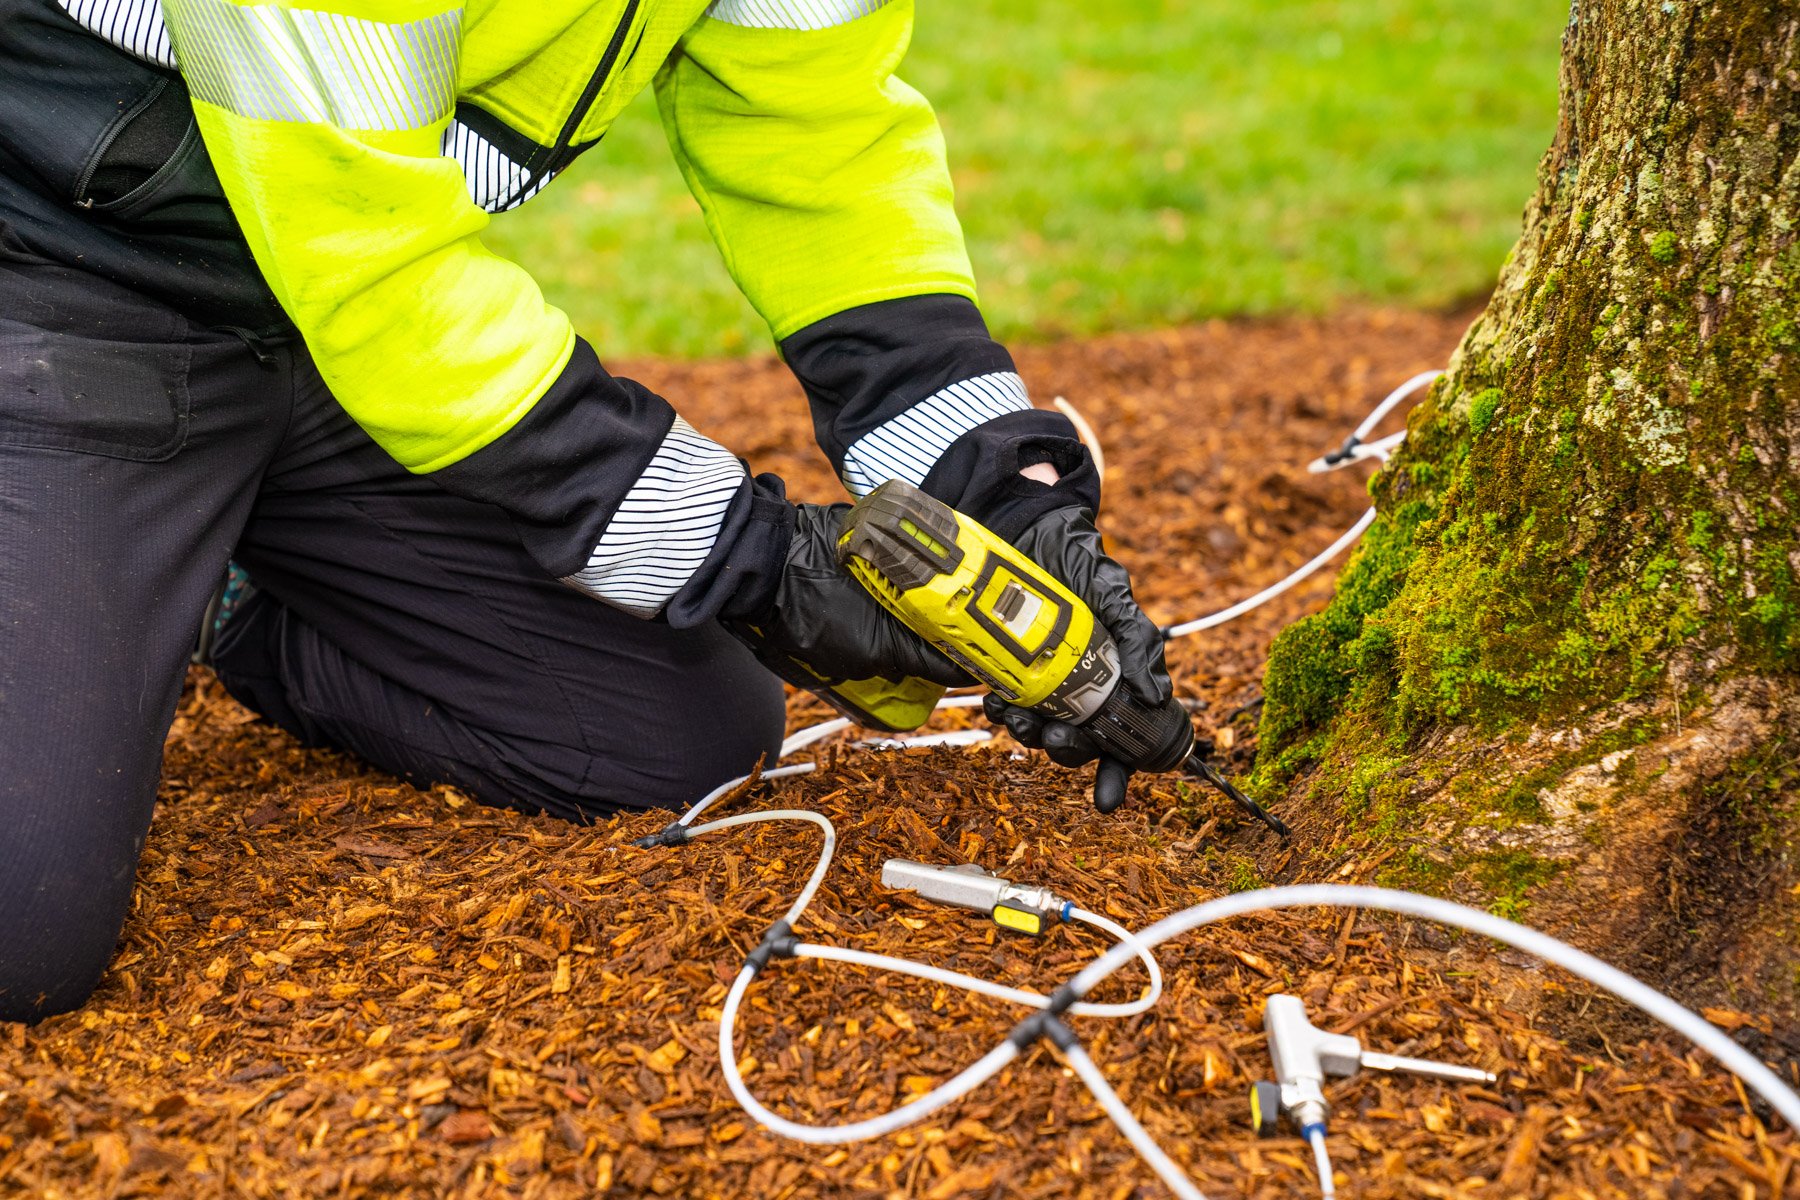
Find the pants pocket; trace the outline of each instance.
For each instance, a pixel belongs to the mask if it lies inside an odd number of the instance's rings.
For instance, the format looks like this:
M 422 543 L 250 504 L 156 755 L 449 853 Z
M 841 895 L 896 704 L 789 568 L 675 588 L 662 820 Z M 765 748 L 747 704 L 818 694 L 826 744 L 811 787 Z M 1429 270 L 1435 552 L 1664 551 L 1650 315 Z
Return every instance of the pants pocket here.
M 186 345 L 124 342 L 42 329 L 0 317 L 0 446 L 62 450 L 140 461 L 163 461 L 178 453 L 187 439 L 191 403 L 187 383 L 190 353 Z

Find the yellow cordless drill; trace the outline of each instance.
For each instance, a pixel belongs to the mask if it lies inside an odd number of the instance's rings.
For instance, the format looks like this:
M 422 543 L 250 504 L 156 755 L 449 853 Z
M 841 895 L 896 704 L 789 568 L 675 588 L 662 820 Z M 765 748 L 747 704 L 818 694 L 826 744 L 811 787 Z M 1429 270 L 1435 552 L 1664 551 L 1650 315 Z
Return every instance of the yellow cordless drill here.
M 1156 772 L 1183 769 L 1201 777 L 1285 837 L 1288 827 L 1228 782 L 1198 752 L 1189 716 L 1176 699 L 1149 708 L 1124 685 L 1117 646 L 1083 601 L 1008 542 L 915 487 L 897 479 L 883 484 L 852 506 L 839 541 L 839 560 L 890 613 L 1010 703 L 1079 727 L 1103 752 L 1134 770 Z M 870 714 L 882 720 L 878 703 Z

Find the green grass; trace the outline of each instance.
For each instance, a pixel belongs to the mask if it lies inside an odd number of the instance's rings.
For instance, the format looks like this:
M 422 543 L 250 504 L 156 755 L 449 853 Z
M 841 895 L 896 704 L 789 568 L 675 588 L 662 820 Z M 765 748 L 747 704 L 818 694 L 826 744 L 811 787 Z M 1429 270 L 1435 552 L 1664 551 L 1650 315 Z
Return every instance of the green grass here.
M 1442 306 L 1488 288 L 1512 240 L 1555 118 L 1557 48 L 1568 0 L 1492 5 L 1469 0 L 1049 0 L 921 0 L 915 45 L 902 74 L 934 100 L 948 138 L 959 203 L 989 320 L 1006 338 L 1151 327 L 1215 316 L 1325 310 L 1349 302 Z M 649 96 L 629 108 L 605 141 L 537 201 L 495 220 L 489 244 L 526 264 L 604 354 L 714 355 L 765 348 L 767 330 L 734 290 L 671 161 Z

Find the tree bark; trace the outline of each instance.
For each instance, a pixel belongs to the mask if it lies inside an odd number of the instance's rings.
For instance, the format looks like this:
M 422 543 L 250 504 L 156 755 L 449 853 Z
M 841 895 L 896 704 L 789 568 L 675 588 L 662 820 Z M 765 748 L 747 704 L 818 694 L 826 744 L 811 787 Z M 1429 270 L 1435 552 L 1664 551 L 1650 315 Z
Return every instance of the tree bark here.
M 1564 36 L 1559 125 L 1493 298 L 1410 423 L 1404 448 L 1372 485 L 1380 516 L 1345 571 L 1330 608 L 1287 629 L 1272 648 L 1259 742 L 1258 784 L 1306 797 L 1321 866 L 1349 846 L 1385 846 L 1387 879 L 1475 897 L 1508 914 L 1532 905 L 1533 919 L 1680 983 L 1695 999 L 1781 1009 L 1788 1028 L 1800 1028 L 1800 869 L 1791 854 L 1800 800 L 1800 115 L 1800 13 L 1791 0 L 1577 0 Z

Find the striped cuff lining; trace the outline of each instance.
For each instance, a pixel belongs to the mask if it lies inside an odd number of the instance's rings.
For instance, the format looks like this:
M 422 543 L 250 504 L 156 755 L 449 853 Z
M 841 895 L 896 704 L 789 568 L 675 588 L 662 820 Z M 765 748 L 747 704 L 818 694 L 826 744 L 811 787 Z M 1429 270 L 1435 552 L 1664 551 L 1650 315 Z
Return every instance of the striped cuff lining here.
M 1001 372 L 984 375 L 947 386 L 859 438 L 844 454 L 842 478 L 848 491 L 859 498 L 889 479 L 901 479 L 920 486 L 942 455 L 960 436 L 991 419 L 1032 408 L 1021 378 L 1013 372 Z
M 742 466 L 728 450 L 695 431 L 684 419 L 678 417 L 656 453 L 618 507 L 584 569 L 563 581 L 610 605 L 644 618 L 654 617 L 703 564 L 717 540 L 722 522 L 746 475 Z
M 115 46 L 138 58 L 172 69 L 177 65 L 162 13 L 160 0 L 58 0 L 61 7 L 80 24 Z
M 514 208 L 533 197 L 552 181 L 556 173 L 547 171 L 534 180 L 529 179 L 524 167 L 491 142 L 459 120 L 451 120 L 442 139 L 442 154 L 456 160 L 463 169 L 467 188 L 474 203 L 489 212 L 499 212 Z

